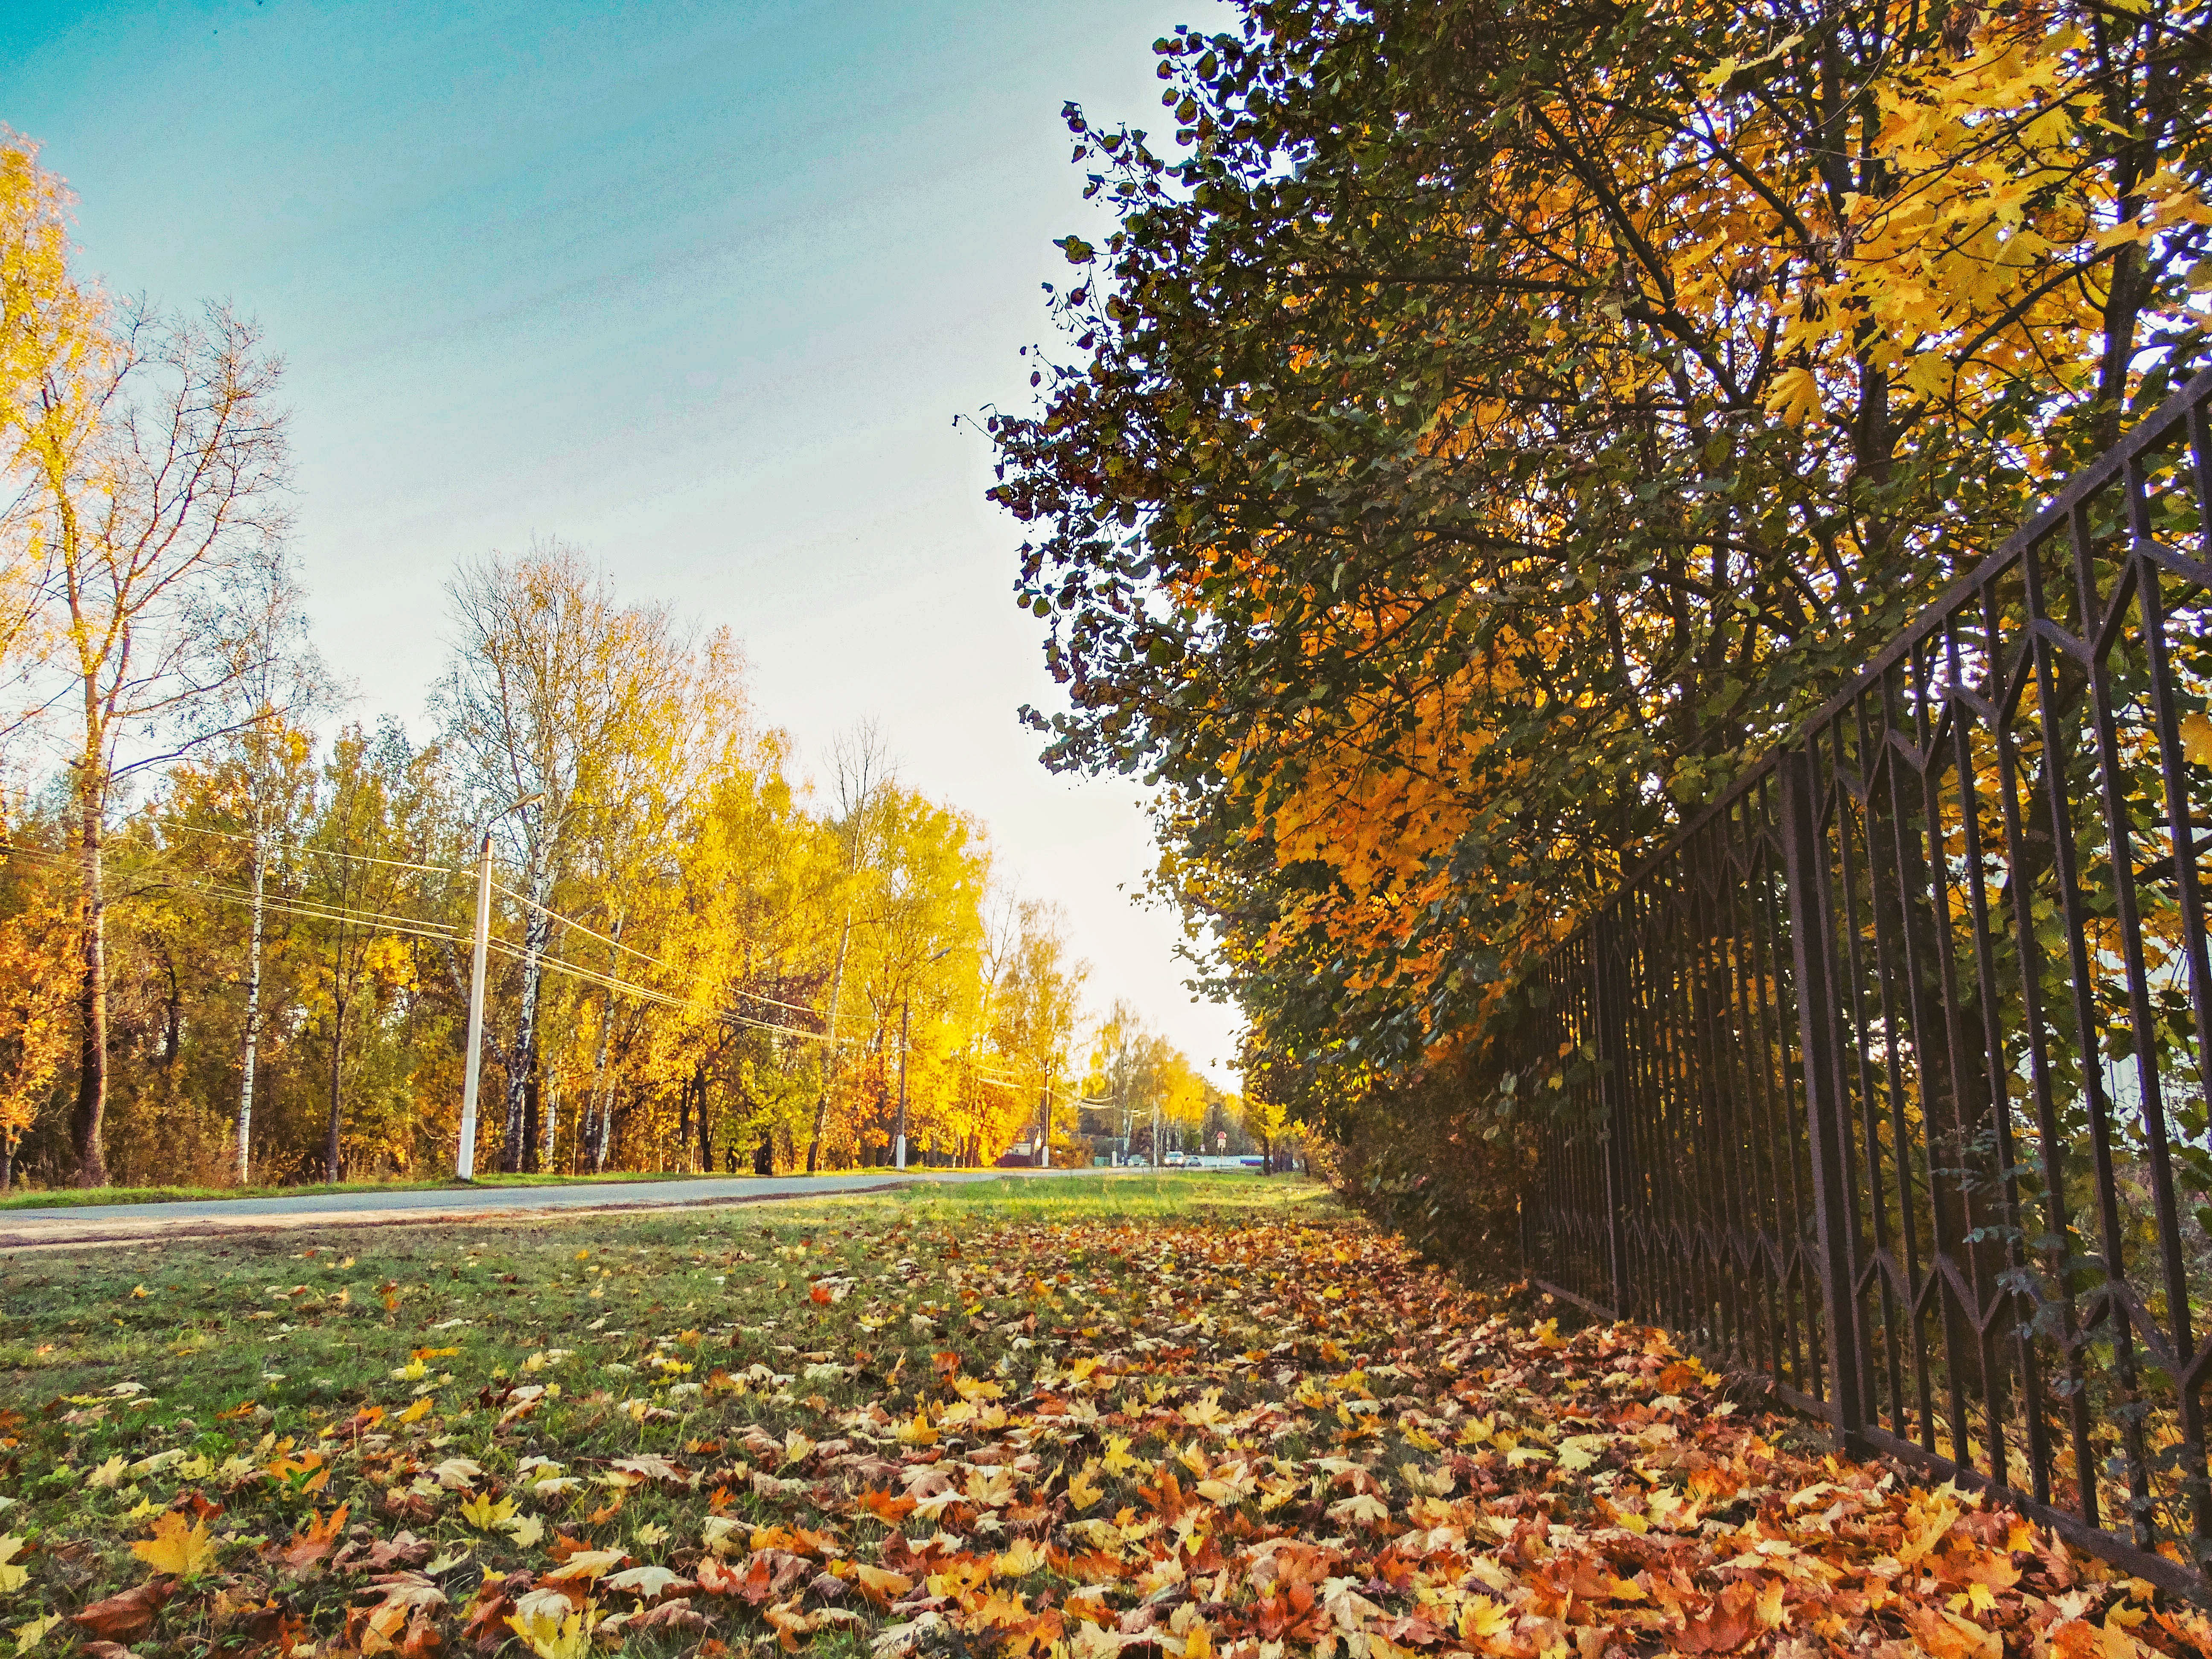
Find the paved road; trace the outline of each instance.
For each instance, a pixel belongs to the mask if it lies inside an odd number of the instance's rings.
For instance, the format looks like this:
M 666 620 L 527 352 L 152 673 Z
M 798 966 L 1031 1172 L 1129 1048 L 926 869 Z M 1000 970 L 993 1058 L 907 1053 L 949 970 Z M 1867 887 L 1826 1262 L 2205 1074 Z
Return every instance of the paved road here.
M 1017 1176 L 1031 1180 L 1090 1171 L 895 1171 L 877 1170 L 813 1176 L 697 1178 L 659 1182 L 602 1182 L 556 1187 L 461 1188 L 0 1210 L 0 1249 L 161 1241 L 282 1228 L 410 1224 L 494 1217 L 538 1217 L 586 1212 L 699 1206 L 884 1189 L 908 1183 L 961 1183 Z

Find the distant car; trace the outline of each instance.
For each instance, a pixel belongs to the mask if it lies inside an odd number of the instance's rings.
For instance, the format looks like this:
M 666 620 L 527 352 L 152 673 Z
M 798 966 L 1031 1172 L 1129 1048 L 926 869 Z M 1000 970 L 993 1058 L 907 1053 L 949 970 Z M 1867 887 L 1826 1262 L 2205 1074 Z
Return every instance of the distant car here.
M 1183 1165 L 1188 1161 L 1185 1154 L 1179 1152 L 1171 1152 L 1165 1155 L 1163 1164 L 1167 1167 L 1179 1167 Z

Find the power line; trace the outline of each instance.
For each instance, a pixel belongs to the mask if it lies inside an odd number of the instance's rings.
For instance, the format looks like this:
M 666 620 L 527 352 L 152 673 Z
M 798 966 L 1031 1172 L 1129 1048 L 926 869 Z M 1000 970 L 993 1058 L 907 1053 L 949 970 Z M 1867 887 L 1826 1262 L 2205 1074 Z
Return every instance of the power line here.
M 562 927 L 580 932 L 642 962 L 671 972 L 678 971 L 670 963 L 566 916 L 500 883 L 494 882 L 495 890 Z M 792 1004 L 758 992 L 739 988 L 732 994 L 814 1018 L 821 1018 L 817 1011 L 799 1005 Z M 791 1028 L 772 1026 L 769 1029 L 787 1030 Z
M 726 1023 L 733 1023 L 770 1032 L 822 1042 L 830 1042 L 829 1036 L 764 1021 L 625 980 L 557 957 L 539 953 L 534 957 L 541 968 L 623 994 Z M 528 961 L 532 954 L 505 940 L 488 940 L 489 948 L 510 959 Z
M 267 843 L 272 847 L 315 856 L 334 858 L 413 871 L 450 875 L 466 874 L 461 867 L 388 859 L 272 838 Z M 218 830 L 171 818 L 156 817 L 154 822 L 190 833 L 254 845 L 258 838 L 241 834 Z
M 467 937 L 458 926 L 415 915 L 375 911 L 264 891 L 257 897 L 251 890 L 220 883 L 167 878 L 155 884 L 163 890 L 193 892 L 244 906 L 258 902 L 265 909 L 311 921 L 357 923 L 377 931 L 449 945 L 459 945 Z M 761 1019 L 666 992 L 542 952 L 534 953 L 501 939 L 489 939 L 487 947 L 509 959 L 527 962 L 532 956 L 544 969 L 671 1008 L 777 1035 L 835 1045 L 862 1042 Z M 500 891 L 555 921 L 672 974 L 678 971 L 665 961 L 620 943 L 496 883 Z M 276 847 L 390 866 L 449 875 L 466 873 L 453 866 L 425 865 L 277 842 Z M 58 866 L 74 863 L 73 854 L 0 842 L 0 851 Z M 739 988 L 732 994 L 818 1019 L 817 1011 Z M 249 843 L 251 837 L 164 819 L 159 821 L 201 835 Z M 976 1080 L 1012 1090 L 1030 1087 L 1020 1079 L 970 1070 Z M 1097 1104 L 1050 1088 L 1046 1091 L 1055 1100 L 1073 1100 L 1077 1105 Z M 919 1052 L 910 1042 L 903 1047 L 908 1054 Z

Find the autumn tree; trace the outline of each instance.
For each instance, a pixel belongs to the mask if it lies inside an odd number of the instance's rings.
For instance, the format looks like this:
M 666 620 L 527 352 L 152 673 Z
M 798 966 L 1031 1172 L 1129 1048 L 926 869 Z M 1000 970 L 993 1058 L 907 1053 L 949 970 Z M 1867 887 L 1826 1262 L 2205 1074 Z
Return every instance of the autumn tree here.
M 135 305 L 88 321 L 103 331 L 93 344 L 60 331 L 46 337 L 46 356 L 27 369 L 37 390 L 26 400 L 19 466 L 27 481 L 18 513 L 40 574 L 45 627 L 56 641 L 36 678 L 42 695 L 33 711 L 67 755 L 81 884 L 78 1095 L 72 1129 L 80 1182 L 94 1186 L 106 1179 L 101 1133 L 107 1097 L 106 899 L 100 866 L 103 838 L 118 786 L 214 733 L 194 717 L 255 660 L 250 618 L 233 601 L 258 588 L 283 553 L 288 453 L 276 393 L 280 370 L 252 324 L 221 306 L 187 318 Z
M 594 830 L 619 823 L 646 773 L 632 757 L 669 758 L 683 725 L 692 642 L 665 607 L 625 606 L 577 550 L 549 541 L 517 560 L 492 556 L 462 567 L 448 585 L 454 633 L 453 658 L 433 696 L 443 742 L 482 822 L 507 851 L 519 874 L 523 947 L 513 1038 L 497 1044 L 507 1077 L 501 1166 L 510 1171 L 536 1168 L 538 1155 L 540 1021 L 545 957 L 554 933 L 553 891 Z
M 1519 966 L 1612 884 L 1624 866 L 1718 790 L 1954 573 L 2007 534 L 2027 501 L 2200 360 L 2206 61 L 2187 7 L 1831 8 L 1379 3 L 1268 0 L 1218 34 L 1182 31 L 1157 45 L 1173 142 L 1067 114 L 1111 234 L 1062 241 L 1074 273 L 1053 298 L 1066 343 L 1039 370 L 1041 409 L 994 418 L 1004 503 L 1029 529 L 1019 597 L 1051 626 L 1048 656 L 1070 707 L 1047 720 L 1054 766 L 1140 773 L 1158 787 L 1163 886 L 1205 931 L 1216 985 L 1240 999 L 1302 1098 L 1328 1112 L 1476 1044 L 1485 1021 L 1512 1018 Z
M 305 847 L 300 894 L 326 1045 L 325 1168 L 327 1180 L 342 1180 L 346 1166 L 348 1039 L 361 1048 L 361 1035 L 348 1024 L 365 1000 L 387 1004 L 417 979 L 412 947 L 425 932 L 416 918 L 430 909 L 424 865 L 446 850 L 447 822 L 434 771 L 441 757 L 412 745 L 398 723 L 386 720 L 371 732 L 355 723 L 338 732 L 321 769 L 320 802 Z
M 872 866 L 880 851 L 884 807 L 896 784 L 896 769 L 878 727 L 866 722 L 836 741 L 831 756 L 836 805 L 832 822 L 842 854 L 838 906 L 842 913 L 830 981 L 823 1074 L 806 1158 L 808 1174 L 818 1168 L 833 1088 L 841 1072 L 845 1035 L 842 1021 L 845 981 L 857 907 L 877 874 Z
M 232 671 L 199 706 L 198 719 L 219 734 L 233 763 L 240 823 L 245 835 L 251 909 L 246 969 L 246 998 L 235 1125 L 236 1178 L 243 1185 L 250 1177 L 254 1089 L 262 1026 L 261 975 L 267 877 L 280 813 L 306 753 L 302 731 L 336 696 L 334 684 L 307 637 L 302 592 L 291 570 L 273 560 L 246 573 L 232 606 L 237 619 Z
M 0 872 L 0 1194 L 11 1188 L 16 1151 L 60 1068 L 70 1044 L 70 928 L 58 888 L 36 860 L 9 860 L 15 866 Z

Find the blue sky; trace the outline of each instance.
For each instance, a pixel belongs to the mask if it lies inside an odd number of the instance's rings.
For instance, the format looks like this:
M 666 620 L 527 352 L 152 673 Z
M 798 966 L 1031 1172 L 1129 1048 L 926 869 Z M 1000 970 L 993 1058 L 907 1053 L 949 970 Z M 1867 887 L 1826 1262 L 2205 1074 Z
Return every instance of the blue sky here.
M 1206 3 L 845 4 L 307 3 L 304 0 L 58 5 L 17 0 L 0 10 L 0 121 L 34 138 L 76 191 L 82 261 L 115 289 L 176 303 L 222 296 L 257 317 L 289 366 L 301 552 L 323 650 L 360 690 L 359 714 L 395 713 L 415 725 L 442 652 L 442 579 L 458 557 L 554 535 L 586 547 L 633 597 L 666 599 L 745 641 L 763 714 L 814 757 L 856 718 L 878 719 L 913 783 L 981 814 L 1025 891 L 1066 903 L 1095 972 L 1093 1000 L 1130 994 L 1202 1065 L 1230 1059 L 1231 1016 L 1182 992 L 1172 919 L 1129 904 L 1150 849 L 1132 788 L 1048 778 L 1012 710 L 1049 697 L 1034 624 L 1010 602 L 1013 528 L 983 501 L 988 452 L 953 416 L 1028 398 L 1019 348 L 1044 332 L 1039 283 L 1066 269 L 1048 238 L 1089 226 L 1060 106 L 1164 128 L 1149 43 L 1178 21 L 1218 26 Z

